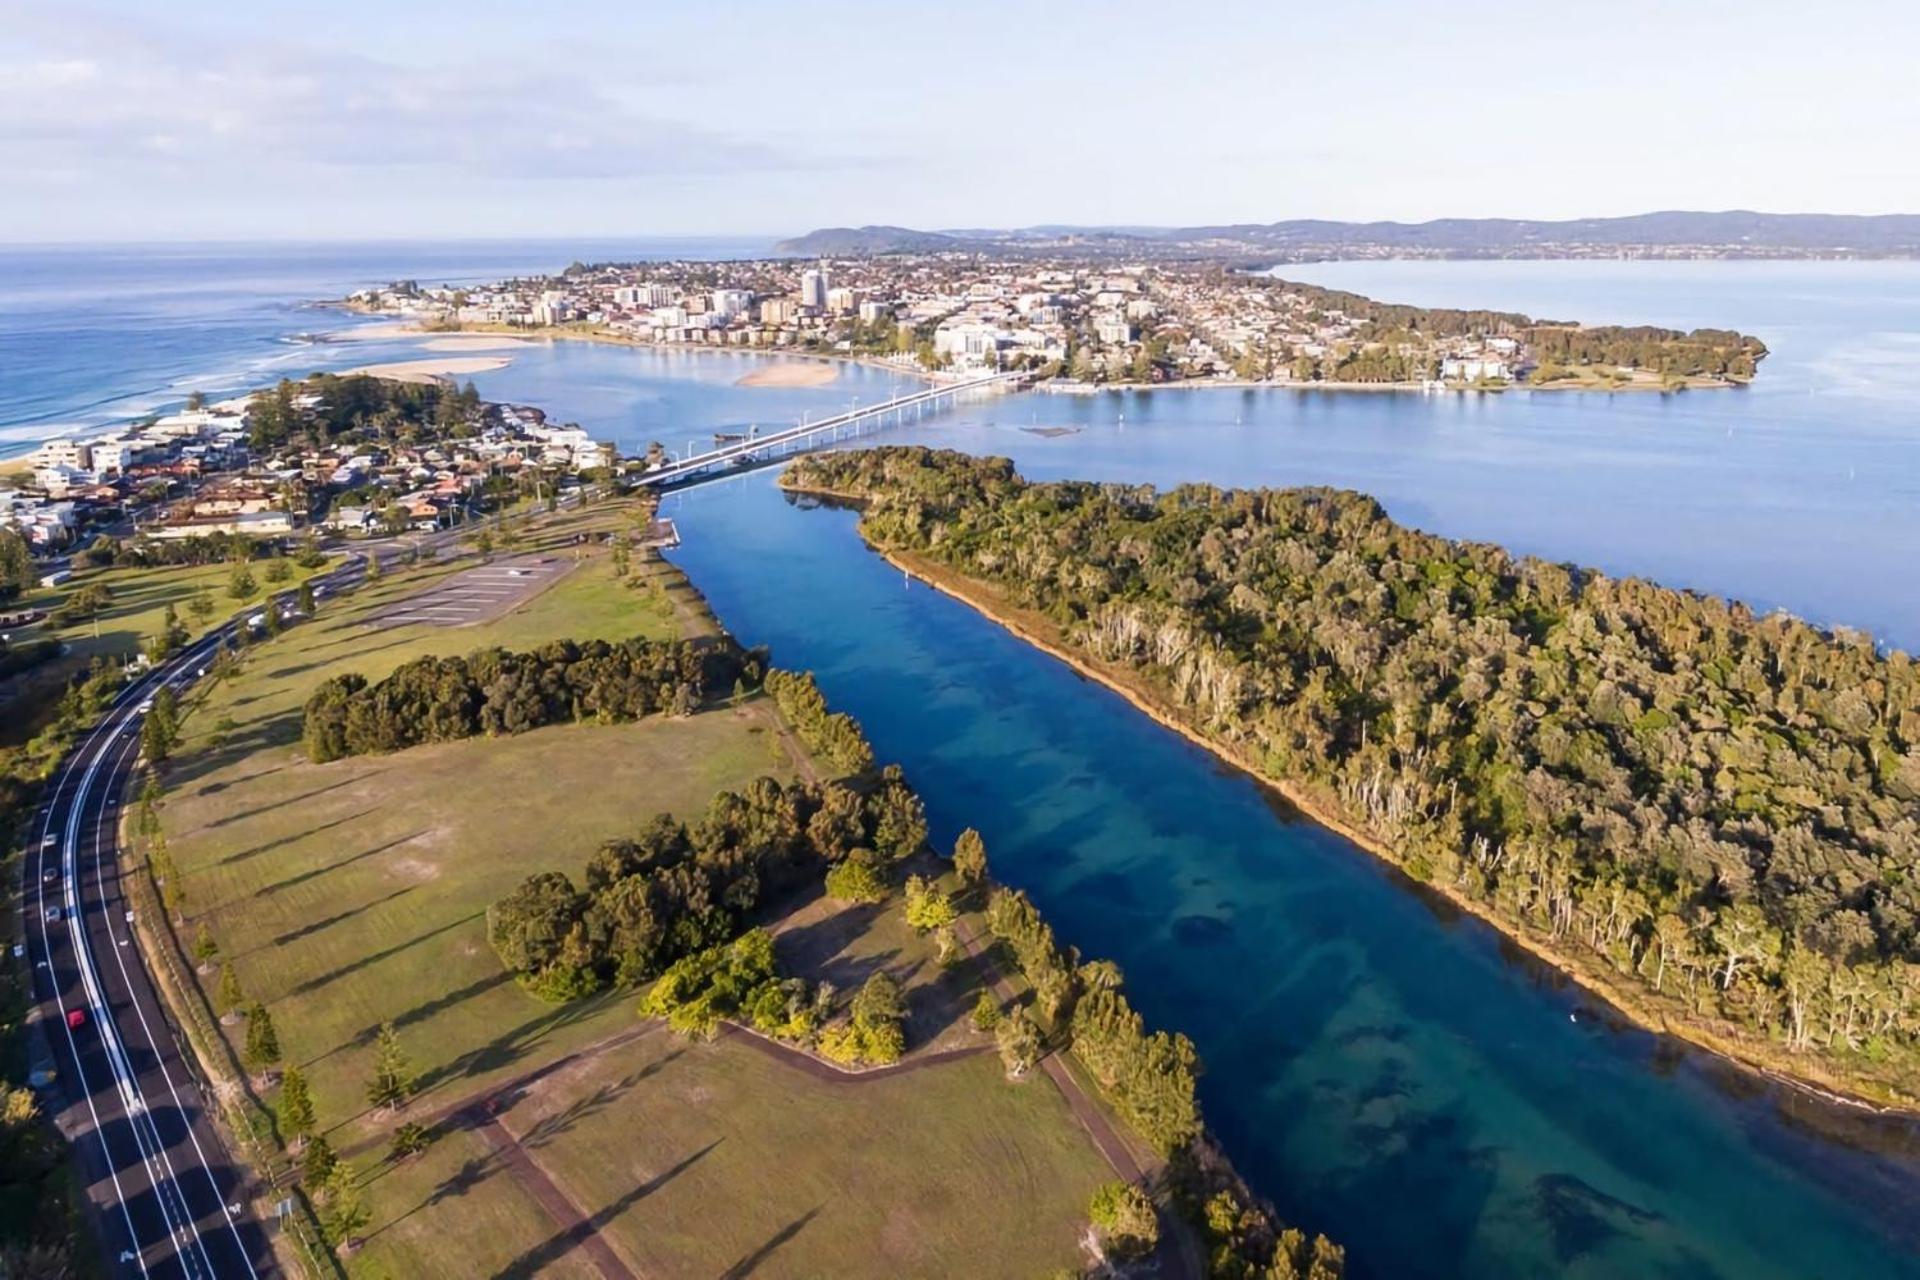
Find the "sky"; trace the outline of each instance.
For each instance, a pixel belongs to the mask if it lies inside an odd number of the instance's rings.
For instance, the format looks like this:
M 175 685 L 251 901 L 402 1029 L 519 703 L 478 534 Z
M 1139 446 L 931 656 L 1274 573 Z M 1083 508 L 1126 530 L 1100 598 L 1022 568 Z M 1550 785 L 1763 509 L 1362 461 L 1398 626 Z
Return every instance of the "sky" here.
M 1264 222 L 1300 217 L 1417 220 L 1441 216 L 1580 217 L 1676 208 L 1859 213 L 1920 211 L 1920 93 L 1915 92 L 1920 3 L 1618 0 L 1604 6 L 1470 5 L 1402 0 L 913 3 L 596 0 L 282 3 L 277 0 L 0 0 L 0 241 L 467 238 L 796 234 L 816 226 L 885 223 L 927 228 Z

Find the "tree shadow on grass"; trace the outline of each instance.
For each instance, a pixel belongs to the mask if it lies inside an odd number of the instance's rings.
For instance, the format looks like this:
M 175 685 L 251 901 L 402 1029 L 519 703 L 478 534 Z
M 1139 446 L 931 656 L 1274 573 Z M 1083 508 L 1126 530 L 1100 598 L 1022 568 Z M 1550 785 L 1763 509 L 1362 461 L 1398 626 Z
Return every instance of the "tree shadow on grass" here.
M 268 897 L 342 868 L 389 851 L 428 833 L 424 829 L 376 846 L 333 863 L 307 870 L 260 888 L 248 896 L 255 897 Z
M 432 1209 L 451 1200 L 461 1199 L 504 1169 L 504 1160 L 499 1153 L 490 1152 L 485 1155 L 467 1159 L 451 1174 L 436 1185 L 432 1191 L 418 1203 L 368 1234 L 364 1239 L 372 1240 L 387 1230 L 397 1226 L 420 1211 Z
M 287 996 L 304 995 L 349 975 L 382 962 L 436 936 L 450 931 L 482 917 L 483 911 L 476 911 L 388 948 L 364 956 L 350 963 L 307 979 L 289 989 Z
M 511 976 L 504 970 L 420 1004 L 391 1020 L 397 1031 L 424 1022 L 447 1010 L 511 981 Z M 380 1024 L 373 1024 L 363 1028 L 341 1043 L 312 1059 L 302 1066 L 310 1066 L 346 1049 L 366 1047 L 378 1038 Z
M 375 812 L 375 809 L 367 809 L 331 821 L 297 834 L 285 836 L 227 855 L 219 860 L 219 865 L 225 866 L 241 862 L 351 822 Z
M 222 827 L 290 805 L 300 803 L 378 775 L 385 770 L 376 770 L 370 773 L 360 774 L 342 778 L 301 794 L 284 798 L 216 818 L 205 824 L 208 829 Z
M 751 1275 L 775 1252 L 800 1234 L 810 1222 L 820 1214 L 824 1206 L 817 1206 L 805 1214 L 784 1226 L 760 1246 L 738 1260 L 721 1273 L 721 1280 L 742 1280 Z
M 531 1127 L 520 1140 L 522 1147 L 532 1149 L 547 1145 L 608 1108 L 623 1095 L 658 1073 L 687 1052 L 686 1045 L 679 1045 L 660 1057 L 654 1059 L 616 1081 L 604 1084 L 587 1095 L 575 1099 L 561 1110 L 544 1118 Z
M 418 1082 L 417 1095 L 423 1095 L 451 1080 L 490 1073 L 512 1065 L 524 1057 L 548 1035 L 600 1015 L 611 1004 L 624 1004 L 632 998 L 629 991 L 613 990 L 591 998 L 571 1001 L 548 1009 L 482 1046 L 466 1051 L 443 1065 L 423 1072 Z
M 633 1206 L 673 1180 L 713 1151 L 724 1140 L 716 1138 L 706 1146 L 689 1155 L 664 1172 L 638 1185 L 588 1217 L 558 1233 L 516 1258 L 495 1274 L 495 1280 L 524 1280 L 537 1275 L 573 1251 Z
M 392 892 L 348 910 L 309 923 L 276 935 L 267 946 L 282 946 L 319 933 L 333 926 L 355 918 L 365 912 L 386 904 L 414 891 L 417 885 L 406 885 Z

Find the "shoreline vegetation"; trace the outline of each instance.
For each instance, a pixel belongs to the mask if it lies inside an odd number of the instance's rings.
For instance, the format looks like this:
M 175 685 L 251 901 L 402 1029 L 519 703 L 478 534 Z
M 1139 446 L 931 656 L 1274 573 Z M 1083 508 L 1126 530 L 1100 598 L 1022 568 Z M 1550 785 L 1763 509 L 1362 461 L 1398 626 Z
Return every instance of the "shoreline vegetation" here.
M 809 775 L 784 786 L 770 776 L 714 797 L 704 818 L 686 823 L 662 811 L 629 839 L 607 840 L 587 861 L 581 885 L 559 870 L 536 871 L 486 909 L 487 939 L 505 971 L 524 992 L 556 1006 L 614 991 L 640 998 L 638 1012 L 693 1040 L 710 1040 L 730 1026 L 844 1074 L 906 1067 L 905 1005 L 892 979 L 869 978 L 842 1017 L 832 986 L 784 969 L 776 957 L 763 909 L 817 885 L 828 897 L 866 910 L 903 898 L 909 924 L 939 937 L 943 955 L 974 948 L 956 934 L 961 909 L 982 911 L 993 954 L 983 958 L 989 984 L 1010 972 L 1022 981 L 1009 1006 L 973 1016 L 978 1030 L 992 1030 L 1011 1081 L 1044 1067 L 1048 1054 L 1068 1055 L 1092 1079 L 1094 1096 L 1154 1158 L 1142 1177 L 1183 1216 L 1222 1273 L 1339 1280 L 1345 1252 L 1331 1241 L 1288 1226 L 1246 1184 L 1206 1130 L 1195 1093 L 1199 1059 L 1186 1036 L 1149 1030 L 1127 1000 L 1118 967 L 1063 946 L 1024 892 L 993 882 L 978 833 L 963 833 L 946 865 L 958 883 L 953 893 L 906 871 L 929 861 L 925 809 L 897 766 L 880 767 L 857 721 L 830 710 L 811 675 L 767 668 L 764 650 L 743 651 L 724 633 L 709 642 L 551 643 L 529 653 L 494 650 L 414 660 L 375 683 L 347 672 L 322 683 L 303 705 L 300 736 L 309 761 L 319 763 L 475 737 L 510 736 L 551 723 L 616 722 L 656 715 L 691 716 L 731 682 L 733 706 L 763 695 L 831 778 Z
M 1782 1041 L 1828 1014 L 1850 1016 L 1848 965 L 1804 960 L 1784 993 L 1766 1004 L 1783 1026 L 1770 1029 L 1739 1024 L 1723 1010 L 1689 1008 L 1676 997 L 1679 986 L 1649 987 L 1645 970 L 1678 975 L 1683 960 L 1695 967 L 1711 995 L 1728 955 L 1704 956 L 1700 940 L 1686 941 L 1663 925 L 1649 927 L 1643 945 L 1624 944 L 1630 964 L 1603 964 L 1584 950 L 1571 918 L 1577 913 L 1584 927 L 1587 903 L 1567 892 L 1542 921 L 1504 911 L 1437 870 L 1429 858 L 1363 825 L 1325 784 L 1310 784 L 1217 731 L 1195 724 L 1190 712 L 1130 665 L 1091 654 L 1055 619 L 1014 599 L 1000 584 L 963 572 L 926 550 L 905 546 L 878 533 L 871 513 L 898 500 L 923 503 L 928 495 L 861 476 L 876 456 L 934 458 L 964 458 L 964 465 L 1011 466 L 1002 459 L 980 460 L 910 448 L 895 448 L 799 459 L 781 475 L 780 484 L 788 493 L 846 504 L 862 510 L 861 535 L 869 546 L 906 574 L 970 607 L 1016 636 L 1119 695 L 1150 718 L 1270 788 L 1311 821 L 1349 840 L 1420 886 L 1474 916 L 1643 1030 L 1676 1038 L 1769 1081 L 1862 1114 L 1920 1115 L 1920 1098 L 1908 1073 L 1883 1069 L 1890 1051 L 1861 1037 L 1858 1049 L 1823 1055 L 1806 1038 L 1794 1049 Z M 1764 937 L 1766 922 L 1729 908 L 1755 936 L 1733 947 L 1732 966 L 1745 962 L 1754 974 L 1771 962 L 1791 976 L 1798 958 L 1819 954 L 1809 944 Z M 1832 995 L 1814 991 L 1809 966 L 1829 985 Z M 1893 1051 L 1910 1060 L 1910 1044 Z M 1907 972 L 1886 978 L 1896 985 Z
M 520 344 L 547 340 L 580 341 L 638 348 L 745 356 L 768 362 L 765 370 L 743 375 L 736 386 L 797 387 L 825 385 L 831 378 L 799 380 L 805 375 L 773 372 L 785 361 L 800 361 L 871 368 L 932 381 L 935 374 L 915 364 L 846 353 L 667 342 L 642 338 L 583 322 L 538 326 L 399 317 L 393 312 L 349 300 L 327 304 L 358 315 L 391 317 L 387 323 L 343 331 L 338 337 L 346 341 L 420 337 L 436 338 L 448 345 L 424 344 L 428 350 L 507 350 L 482 340 L 509 338 Z M 1060 377 L 1036 381 L 1034 389 L 1051 394 L 1218 390 L 1362 393 L 1375 394 L 1504 393 L 1510 391 L 1660 392 L 1670 394 L 1691 390 L 1743 389 L 1752 379 L 1705 376 L 1670 377 L 1644 369 L 1618 371 L 1613 377 L 1581 366 L 1518 382 L 1499 380 L 1476 383 L 1412 379 L 1384 381 L 1324 380 L 1277 380 L 1239 377 L 1154 380 L 1115 377 L 1096 382 Z

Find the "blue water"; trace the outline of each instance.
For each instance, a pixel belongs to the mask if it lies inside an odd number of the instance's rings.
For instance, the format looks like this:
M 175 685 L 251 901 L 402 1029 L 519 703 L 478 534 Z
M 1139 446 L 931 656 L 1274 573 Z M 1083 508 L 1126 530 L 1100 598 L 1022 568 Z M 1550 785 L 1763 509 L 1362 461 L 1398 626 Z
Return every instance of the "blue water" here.
M 955 603 L 908 584 L 860 545 L 847 513 L 791 505 L 759 474 L 674 498 L 687 543 L 678 555 L 732 629 L 789 665 L 815 668 L 830 698 L 865 722 L 882 757 L 901 761 L 927 798 L 938 839 L 978 825 L 1000 878 L 1031 890 L 1068 942 L 1120 961 L 1148 1018 L 1192 1034 L 1208 1066 L 1207 1112 L 1240 1166 L 1289 1215 L 1346 1242 L 1361 1276 L 1920 1276 L 1920 1155 L 1907 1125 L 1863 1124 L 1608 1020 L 1476 923 L 1445 910 L 1336 837 L 1298 821 L 1261 789 Z M 1729 325 L 1760 333 L 1777 352 L 1751 390 L 1657 395 L 1416 396 L 1201 392 L 1003 398 L 895 435 L 1011 455 L 1030 474 L 1245 483 L 1338 483 L 1375 493 L 1408 522 L 1868 627 L 1890 644 L 1920 645 L 1920 601 L 1909 580 L 1920 543 L 1920 268 L 1912 264 L 1470 264 L 1331 264 L 1290 271 L 1399 300 L 1513 307 L 1548 316 Z M 487 395 L 532 402 L 640 449 L 652 438 L 677 447 L 714 429 L 786 420 L 886 394 L 888 374 L 851 368 L 820 389 L 740 388 L 746 358 L 547 344 L 476 380 Z M 109 393 L 126 384 L 111 362 L 71 374 Z M 21 365 L 0 362 L 0 398 L 23 395 Z M 244 293 L 240 309 L 287 305 Z
M 557 270 L 573 260 L 733 257 L 766 250 L 764 244 L 744 240 L 636 240 L 594 242 L 456 242 L 451 245 L 199 245 L 56 248 L 0 245 L 0 457 L 26 450 L 45 437 L 176 407 L 195 389 L 211 396 L 228 395 L 287 376 L 351 367 L 389 355 L 390 344 L 323 346 L 289 343 L 295 334 L 348 329 L 365 322 L 310 303 L 404 277 L 427 283 L 488 281 L 514 274 Z

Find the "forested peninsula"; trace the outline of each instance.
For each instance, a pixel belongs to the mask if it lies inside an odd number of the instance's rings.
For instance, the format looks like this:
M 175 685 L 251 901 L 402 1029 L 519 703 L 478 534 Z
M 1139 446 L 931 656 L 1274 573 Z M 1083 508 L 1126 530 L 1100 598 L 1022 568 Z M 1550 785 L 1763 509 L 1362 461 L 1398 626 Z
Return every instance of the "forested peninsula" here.
M 1309 813 L 1500 927 L 1632 1016 L 1760 1069 L 1878 1103 L 1912 1108 L 1920 1097 L 1920 673 L 1905 653 L 1880 653 L 1869 638 L 1695 594 L 1407 530 L 1364 495 L 1325 489 L 1233 490 L 1023 481 L 1008 460 L 912 447 L 807 456 L 789 466 L 786 487 L 862 503 L 862 535 L 891 558 L 1123 692 L 1151 714 L 1274 784 Z

